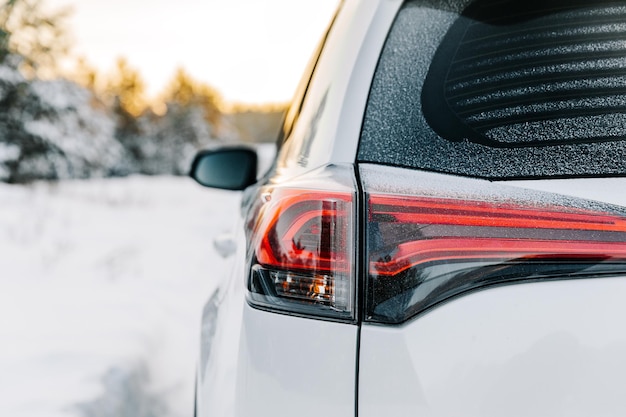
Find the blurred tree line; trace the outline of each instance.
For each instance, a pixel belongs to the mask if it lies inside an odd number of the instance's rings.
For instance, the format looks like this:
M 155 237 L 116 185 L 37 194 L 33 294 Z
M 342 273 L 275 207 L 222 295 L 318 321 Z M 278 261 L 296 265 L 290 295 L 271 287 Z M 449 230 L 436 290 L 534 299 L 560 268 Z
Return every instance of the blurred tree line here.
M 146 97 L 146 87 L 139 71 L 132 67 L 126 59 L 120 58 L 111 74 L 100 73 L 85 60 L 79 60 L 73 73 L 63 78 L 58 77 L 57 61 L 69 51 L 71 41 L 65 29 L 70 10 L 64 9 L 51 11 L 45 8 L 43 0 L 0 0 L 0 181 L 21 182 L 40 179 L 83 178 L 95 176 L 112 176 L 134 174 L 186 174 L 191 159 L 197 150 L 227 142 L 269 142 L 274 140 L 279 129 L 285 106 L 262 106 L 228 105 L 214 88 L 192 78 L 183 68 L 179 68 L 158 98 L 150 100 Z

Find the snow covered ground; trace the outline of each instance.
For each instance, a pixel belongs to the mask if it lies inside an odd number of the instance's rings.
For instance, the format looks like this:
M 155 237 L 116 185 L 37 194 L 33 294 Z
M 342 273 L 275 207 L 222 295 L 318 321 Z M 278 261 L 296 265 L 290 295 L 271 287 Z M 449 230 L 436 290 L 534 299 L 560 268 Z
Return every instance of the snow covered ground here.
M 131 177 L 123 179 L 105 179 L 34 184 L 26 186 L 0 185 L 0 415 L 13 417 L 70 416 L 105 417 L 179 417 L 192 415 L 194 365 L 202 305 L 222 275 L 228 263 L 213 250 L 213 237 L 229 230 L 230 222 L 223 219 L 237 208 L 239 194 L 205 189 L 186 178 L 162 177 Z

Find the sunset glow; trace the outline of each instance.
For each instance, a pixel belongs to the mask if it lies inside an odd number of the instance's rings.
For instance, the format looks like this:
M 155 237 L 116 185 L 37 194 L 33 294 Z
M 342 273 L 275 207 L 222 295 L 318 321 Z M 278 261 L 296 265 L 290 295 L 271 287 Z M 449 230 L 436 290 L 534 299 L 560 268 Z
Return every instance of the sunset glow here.
M 304 66 L 333 13 L 338 0 L 265 0 L 261 2 L 252 0 L 181 0 L 174 2 L 163 0 L 46 0 L 51 7 L 71 6 L 73 10 L 70 22 L 74 40 L 73 57 L 82 56 L 99 71 L 106 72 L 113 68 L 118 57 L 124 56 L 131 66 L 138 69 L 146 82 L 149 96 L 157 95 L 173 76 L 177 68 L 183 67 L 196 79 L 215 86 L 227 101 L 253 103 L 284 102 L 290 99 Z

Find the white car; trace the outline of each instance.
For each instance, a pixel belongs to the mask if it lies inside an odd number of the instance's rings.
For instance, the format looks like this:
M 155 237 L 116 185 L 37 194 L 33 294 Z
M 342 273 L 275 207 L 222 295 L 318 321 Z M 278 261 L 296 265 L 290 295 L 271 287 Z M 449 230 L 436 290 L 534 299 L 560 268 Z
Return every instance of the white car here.
M 285 119 L 276 160 L 269 172 L 257 180 L 255 152 L 239 147 L 199 153 L 191 175 L 206 186 L 244 191 L 231 274 L 205 305 L 197 375 L 196 412 L 198 417 L 251 416 L 285 417 L 472 416 L 625 416 L 626 407 L 626 1 L 539 0 L 366 0 L 342 2 Z

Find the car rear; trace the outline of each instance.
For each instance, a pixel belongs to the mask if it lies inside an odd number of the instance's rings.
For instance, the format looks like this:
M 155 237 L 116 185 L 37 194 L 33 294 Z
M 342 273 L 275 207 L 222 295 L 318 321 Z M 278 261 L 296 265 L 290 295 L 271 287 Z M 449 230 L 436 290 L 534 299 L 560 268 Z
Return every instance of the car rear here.
M 449 416 L 624 415 L 626 407 L 620 392 L 626 387 L 625 333 L 619 324 L 626 315 L 626 180 L 625 137 L 626 2 L 540 1 L 476 1 L 454 2 L 412 1 L 402 5 L 386 42 L 372 84 L 357 156 L 364 202 L 364 260 L 367 270 L 360 340 L 358 415 L 367 417 L 381 414 Z
M 200 415 L 345 416 L 434 416 L 625 415 L 626 405 L 622 393 L 626 387 L 626 332 L 621 327 L 626 311 L 626 1 L 614 1 L 368 0 L 343 2 L 301 100 L 295 104 L 274 168 L 259 183 L 245 191 L 233 276 L 208 305 L 198 390 Z

